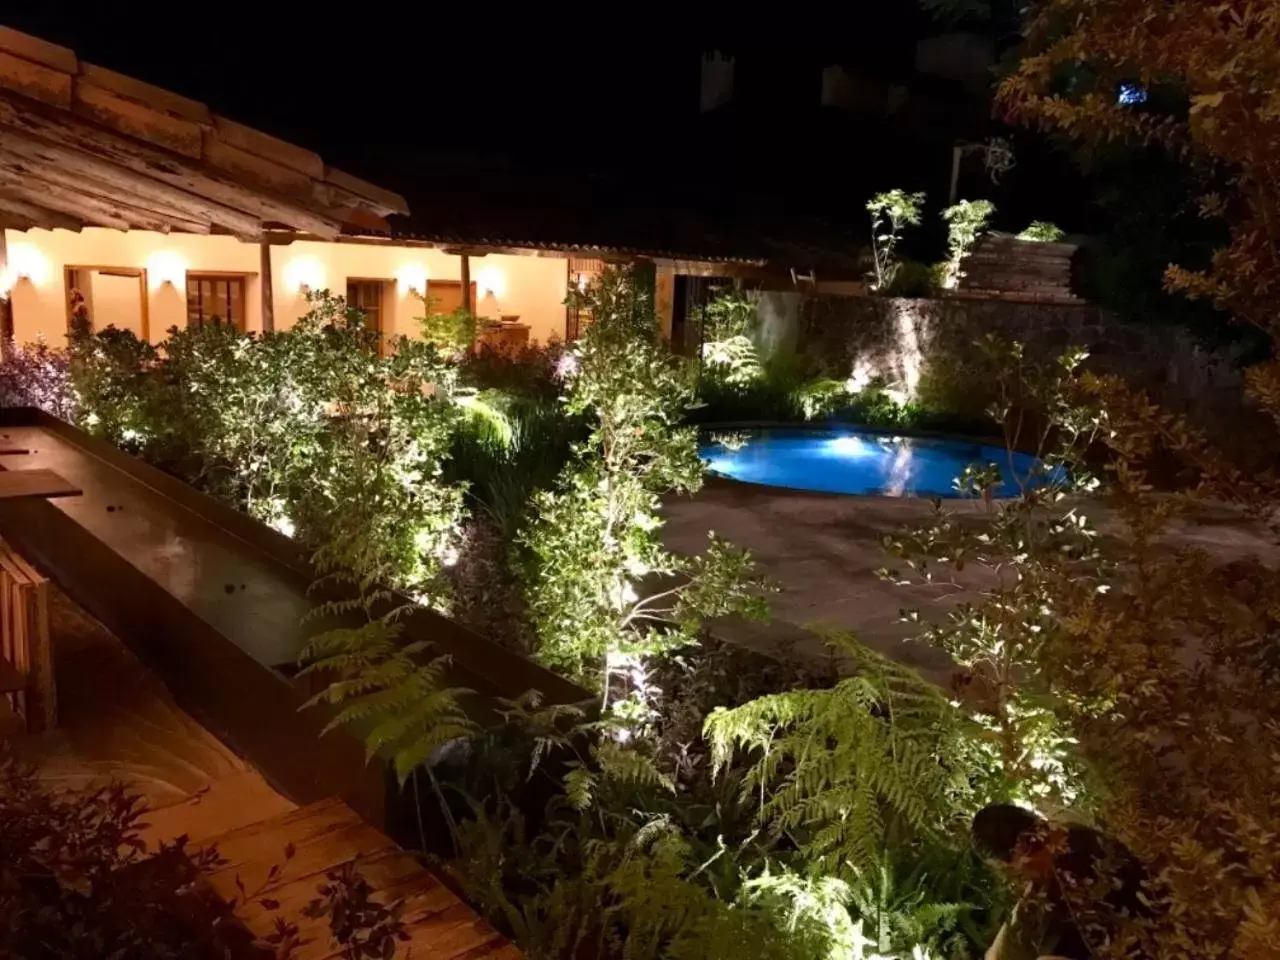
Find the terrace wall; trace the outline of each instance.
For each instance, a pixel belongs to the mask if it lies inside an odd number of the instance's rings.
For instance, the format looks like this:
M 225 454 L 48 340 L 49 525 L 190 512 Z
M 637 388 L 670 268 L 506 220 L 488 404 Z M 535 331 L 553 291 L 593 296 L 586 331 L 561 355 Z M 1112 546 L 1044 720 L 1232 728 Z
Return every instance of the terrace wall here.
M 979 341 L 989 333 L 1024 343 L 1028 357 L 1044 361 L 1060 354 L 1071 345 L 1089 350 L 1086 367 L 1100 373 L 1120 374 L 1167 410 L 1185 415 L 1227 444 L 1246 443 L 1257 434 L 1261 416 L 1244 401 L 1243 349 L 1207 349 L 1184 329 L 1128 322 L 1100 308 L 1085 304 L 1042 304 L 972 299 L 905 299 L 817 295 L 796 298 L 790 315 L 797 328 L 797 351 L 826 376 L 847 379 L 858 365 L 901 389 L 928 387 L 930 374 L 942 367 L 963 372 L 966 358 L 974 356 Z M 982 398 L 982 383 L 971 383 L 973 400 Z

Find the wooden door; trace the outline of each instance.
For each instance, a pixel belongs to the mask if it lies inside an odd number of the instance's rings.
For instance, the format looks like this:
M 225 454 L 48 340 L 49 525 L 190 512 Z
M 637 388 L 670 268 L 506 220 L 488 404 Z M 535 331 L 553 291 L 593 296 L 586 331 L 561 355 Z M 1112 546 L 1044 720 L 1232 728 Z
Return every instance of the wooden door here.
M 427 313 L 432 314 L 449 314 L 463 307 L 462 286 L 461 281 L 429 279 L 427 285 Z M 473 281 L 470 285 L 471 291 L 471 303 L 476 304 L 476 285 Z
M 366 328 L 377 337 L 377 347 L 379 354 L 383 352 L 386 335 L 384 311 L 384 294 L 386 287 L 386 281 L 376 280 L 361 280 L 349 279 L 347 286 L 347 302 L 349 307 L 358 309 L 363 313 Z

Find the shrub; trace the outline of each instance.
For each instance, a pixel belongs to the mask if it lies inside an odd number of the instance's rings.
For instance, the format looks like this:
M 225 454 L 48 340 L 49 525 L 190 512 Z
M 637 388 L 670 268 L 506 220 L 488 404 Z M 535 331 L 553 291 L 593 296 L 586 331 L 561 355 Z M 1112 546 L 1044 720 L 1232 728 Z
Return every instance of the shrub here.
M 917 261 L 905 260 L 898 265 L 889 284 L 883 290 L 885 295 L 894 297 L 915 298 L 926 298 L 935 296 L 940 288 L 935 283 L 934 269 Z
M 480 344 L 478 348 L 461 359 L 458 372 L 460 384 L 482 391 L 495 390 L 507 396 L 554 402 L 558 398 L 561 386 L 559 367 L 566 348 L 561 342 L 554 341 L 546 345 L 527 345 L 515 353 L 497 349 L 488 344 Z
M 442 356 L 454 356 L 464 354 L 472 349 L 476 341 L 477 329 L 477 318 L 465 308 L 460 307 L 449 313 L 428 312 L 419 322 L 423 339 L 432 344 Z
M 892 286 L 900 267 L 896 250 L 905 226 L 920 224 L 925 195 L 921 193 L 908 193 L 900 189 L 895 189 L 874 196 L 866 205 L 872 224 L 872 249 L 874 269 L 874 289 L 881 292 L 888 291 Z
M 963 260 L 970 253 L 978 238 L 986 231 L 988 221 L 995 211 L 995 205 L 986 200 L 971 201 L 963 200 L 943 211 L 943 216 L 948 224 L 948 256 L 944 288 L 956 289 L 963 274 Z
M 35 407 L 67 421 L 73 420 L 75 415 L 74 399 L 69 370 L 69 359 L 66 351 L 51 348 L 42 340 L 36 343 L 23 345 L 10 341 L 0 361 L 0 407 Z
M 1065 236 L 1065 232 L 1054 223 L 1043 221 L 1033 221 L 1029 226 L 1017 235 L 1017 239 L 1036 242 L 1058 242 Z
M 154 399 L 148 392 L 149 383 L 146 373 L 157 360 L 157 350 L 130 332 L 108 327 L 95 334 L 73 336 L 70 341 L 68 367 L 76 409 L 82 426 L 97 435 L 135 450 L 147 443 L 156 430 Z

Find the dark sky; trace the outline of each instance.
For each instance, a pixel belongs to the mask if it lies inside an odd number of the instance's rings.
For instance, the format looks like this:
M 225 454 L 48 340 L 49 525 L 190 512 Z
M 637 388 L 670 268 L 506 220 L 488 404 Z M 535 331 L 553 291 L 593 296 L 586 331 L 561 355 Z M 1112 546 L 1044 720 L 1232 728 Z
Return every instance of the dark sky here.
M 0 22 L 74 48 L 83 58 L 206 102 L 217 111 L 318 151 L 334 164 L 374 179 L 403 168 L 411 157 L 449 151 L 514 158 L 523 164 L 613 169 L 675 163 L 697 113 L 699 53 L 716 46 L 760 53 L 780 61 L 851 60 L 870 73 L 892 72 L 908 62 L 919 17 L 915 0 L 882 0 L 874 16 L 848 10 L 818 14 L 794 4 L 757 22 L 738 5 L 721 12 L 704 6 L 528 4 L 508 10 L 498 4 L 357 0 L 304 4 L 279 0 L 171 0 L 167 3 L 52 0 L 0 0 Z

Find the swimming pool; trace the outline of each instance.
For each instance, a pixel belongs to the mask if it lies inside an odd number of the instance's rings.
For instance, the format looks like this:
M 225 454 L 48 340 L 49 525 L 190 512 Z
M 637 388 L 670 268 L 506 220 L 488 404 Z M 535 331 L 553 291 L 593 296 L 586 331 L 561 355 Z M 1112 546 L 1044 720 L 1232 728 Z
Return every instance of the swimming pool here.
M 699 450 L 711 473 L 748 483 L 830 493 L 897 496 L 957 497 L 954 482 L 967 464 L 999 464 L 1003 480 L 995 495 L 1008 497 L 1018 493 L 1017 478 L 1027 479 L 1036 468 L 1036 458 L 1017 452 L 1011 457 L 1004 448 L 959 440 L 897 436 L 846 429 L 764 429 L 735 435 L 746 442 L 735 450 L 721 443 L 704 442 Z

